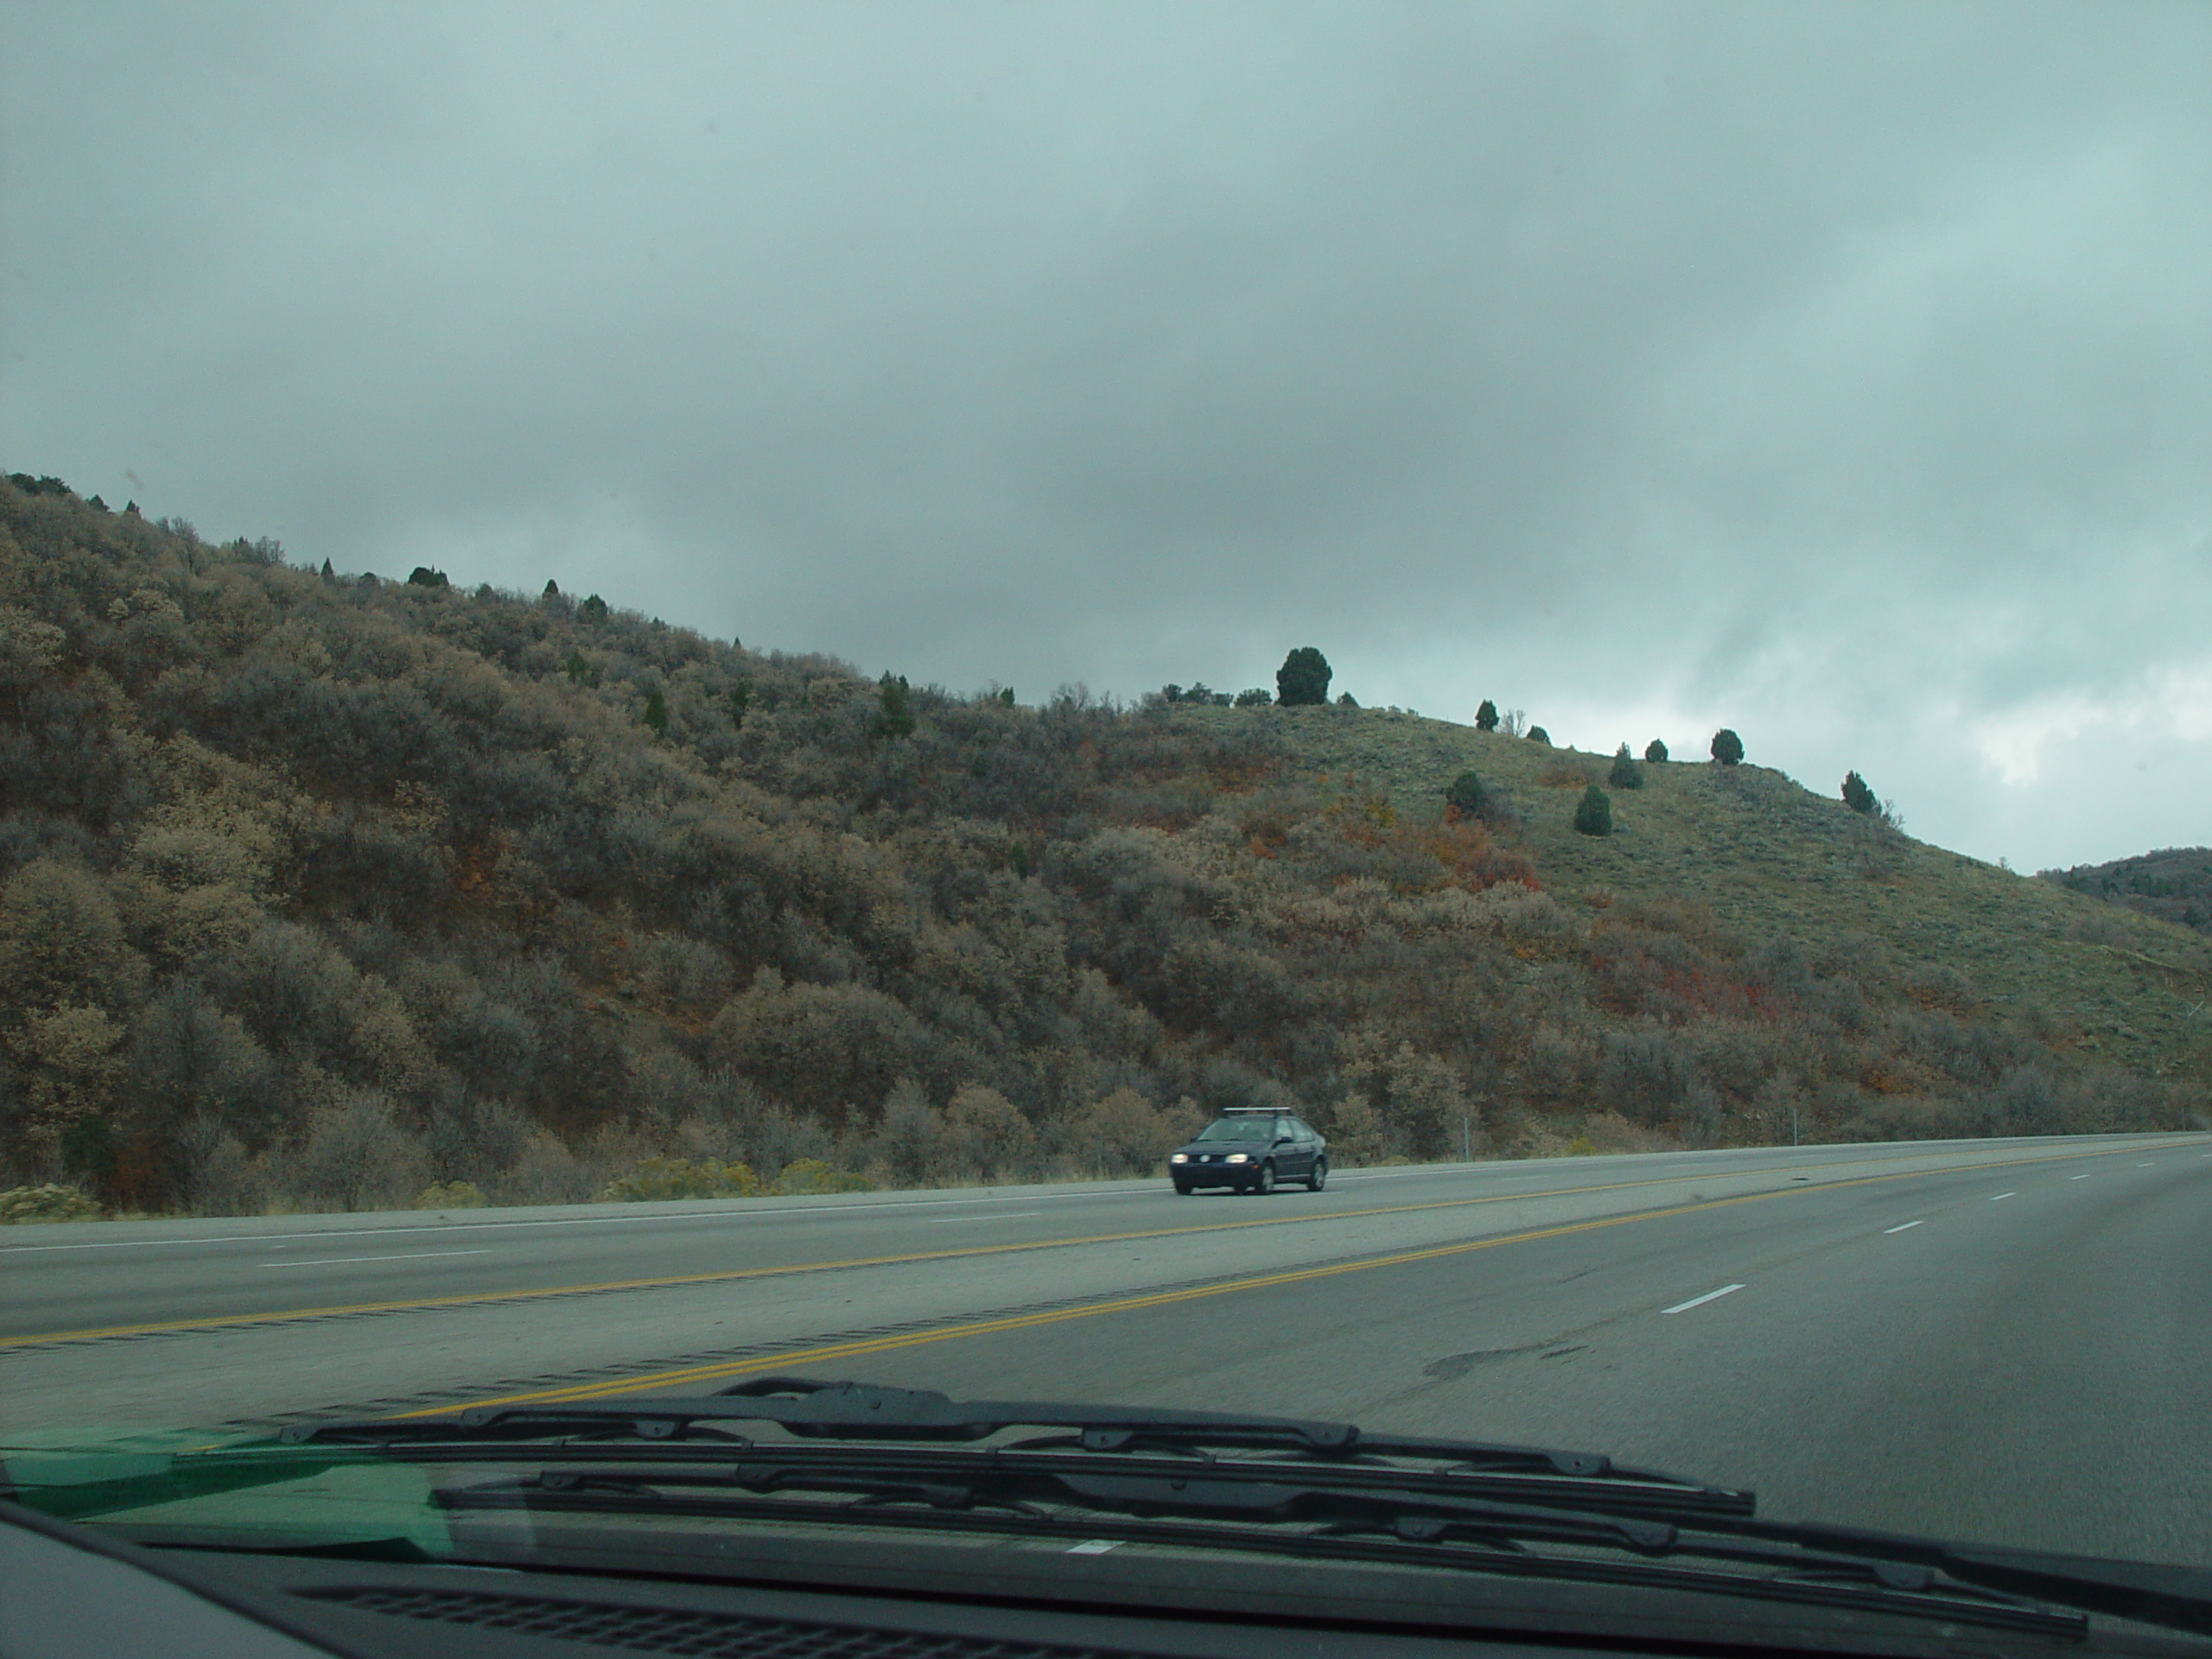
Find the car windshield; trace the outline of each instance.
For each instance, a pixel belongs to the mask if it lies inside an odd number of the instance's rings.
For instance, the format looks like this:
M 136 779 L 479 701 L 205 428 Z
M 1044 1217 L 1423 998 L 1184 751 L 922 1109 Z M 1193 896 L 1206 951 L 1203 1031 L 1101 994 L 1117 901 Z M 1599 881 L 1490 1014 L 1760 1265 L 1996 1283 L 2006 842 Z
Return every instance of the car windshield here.
M 1264 1119 L 1226 1118 L 1210 1123 L 1200 1133 L 1197 1139 L 1207 1141 L 1258 1141 L 1273 1140 L 1275 1132 L 1273 1122 Z
M 1622 1483 L 1564 1491 L 1600 1459 L 1757 1500 L 1754 1518 L 2182 1567 L 2212 1557 L 2212 5 L 1746 0 L 1029 5 L 930 0 L 373 6 L 9 5 L 0 115 L 0 1488 L 113 1534 L 461 1558 L 485 1513 L 563 1514 L 601 1566 L 622 1552 L 574 1516 L 651 1495 L 697 1566 L 786 1498 L 854 1511 L 788 1542 L 861 1577 L 962 1529 L 1075 1591 L 1202 1526 L 1271 1529 L 1276 1557 L 1520 1576 L 1532 1631 L 1605 1604 L 1586 1577 L 1662 1566 L 1683 1515 Z M 1113 1411 L 1237 1414 L 1543 1452 L 1500 1504 L 1626 1504 L 1595 1533 L 1344 1497 L 1252 1499 L 998 1479 L 917 1396 L 1034 1406 L 1054 1456 L 1346 1458 L 1328 1433 L 1109 1421 Z M 853 1414 L 921 1413 L 874 1465 L 645 1478 L 721 1417 L 556 1420 L 539 1446 L 616 1445 L 601 1483 L 478 1460 L 499 1435 L 459 1414 L 699 1399 L 791 1379 Z M 1910 1573 L 1821 1561 L 1771 1594 L 1906 1594 Z M 440 1452 L 283 1437 L 327 1421 L 443 1425 Z M 173 1453 L 250 1444 L 298 1460 L 156 1482 Z

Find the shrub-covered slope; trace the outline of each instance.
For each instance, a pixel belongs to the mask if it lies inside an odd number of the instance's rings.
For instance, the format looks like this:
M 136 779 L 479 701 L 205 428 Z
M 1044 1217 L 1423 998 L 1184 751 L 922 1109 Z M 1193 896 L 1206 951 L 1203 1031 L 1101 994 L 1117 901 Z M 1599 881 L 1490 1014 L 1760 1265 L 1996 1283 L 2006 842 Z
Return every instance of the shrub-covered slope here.
M 2212 933 L 2212 848 L 2168 849 L 2106 863 L 2041 872 L 2043 877 L 2075 892 L 2085 893 L 2206 933 Z
M 1406 716 L 1339 708 L 1112 708 L 1071 692 L 1036 705 L 871 680 L 830 659 L 745 650 L 599 602 L 296 569 L 268 543 L 225 546 L 47 487 L 0 484 L 0 1184 L 72 1183 L 124 1207 L 195 1209 L 545 1198 L 699 1190 L 685 1182 L 954 1179 L 1144 1168 L 1207 1107 L 1295 1101 L 1351 1159 L 1596 1143 L 1755 1141 L 1789 1133 L 1864 1135 L 2181 1123 L 2202 1103 L 2202 1062 L 2177 988 L 2203 957 L 2185 931 L 2129 916 L 2124 944 L 2082 932 L 2093 901 L 1916 845 L 1758 769 L 1655 765 L 1642 791 L 1613 791 L 1616 834 L 1599 841 L 1566 828 L 1593 759 Z M 1505 787 L 1512 810 L 1462 817 L 1442 791 L 1471 761 Z

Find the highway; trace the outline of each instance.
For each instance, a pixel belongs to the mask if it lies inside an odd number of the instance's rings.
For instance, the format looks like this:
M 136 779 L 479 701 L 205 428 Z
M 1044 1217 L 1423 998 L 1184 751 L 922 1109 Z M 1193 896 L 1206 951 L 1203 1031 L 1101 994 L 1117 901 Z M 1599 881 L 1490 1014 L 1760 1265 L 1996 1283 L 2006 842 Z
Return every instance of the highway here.
M 642 1389 L 702 1393 L 770 1371 L 849 1376 L 964 1395 L 1175 1404 L 1351 1420 L 1369 1427 L 1575 1447 L 1759 1491 L 1765 1513 L 2157 1560 L 2212 1562 L 2212 1136 L 2174 1135 L 1760 1149 L 1340 1172 L 1324 1192 L 1179 1198 L 1158 1181 L 661 1205 L 10 1228 L 0 1235 L 0 1436 L 20 1445 L 159 1426 L 255 1427 L 329 1412 L 391 1415 L 486 1400 L 606 1397 Z

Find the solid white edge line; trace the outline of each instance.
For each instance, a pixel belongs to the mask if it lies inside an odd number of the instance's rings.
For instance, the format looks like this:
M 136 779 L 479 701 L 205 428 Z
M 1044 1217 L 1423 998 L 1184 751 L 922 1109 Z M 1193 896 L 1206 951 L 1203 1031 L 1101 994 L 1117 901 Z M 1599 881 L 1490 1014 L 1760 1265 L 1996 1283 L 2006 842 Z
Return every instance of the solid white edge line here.
M 1885 1234 L 1896 1234 L 1923 1224 L 1922 1220 L 1916 1220 L 1883 1230 Z
M 1746 1287 L 1741 1283 L 1733 1283 L 1662 1310 L 1662 1313 L 1671 1315 L 1692 1309 Z
M 1033 1217 L 1046 1213 L 1041 1211 L 1014 1212 L 1000 1215 L 977 1216 L 966 1216 L 953 1217 L 930 1218 L 923 1224 L 969 1224 L 978 1221 L 988 1221 Z
M 467 1255 L 490 1253 L 488 1248 L 461 1250 L 375 1255 L 358 1258 L 334 1258 L 281 1262 L 264 1262 L 257 1265 L 265 1268 L 297 1268 L 310 1266 L 351 1264 Z

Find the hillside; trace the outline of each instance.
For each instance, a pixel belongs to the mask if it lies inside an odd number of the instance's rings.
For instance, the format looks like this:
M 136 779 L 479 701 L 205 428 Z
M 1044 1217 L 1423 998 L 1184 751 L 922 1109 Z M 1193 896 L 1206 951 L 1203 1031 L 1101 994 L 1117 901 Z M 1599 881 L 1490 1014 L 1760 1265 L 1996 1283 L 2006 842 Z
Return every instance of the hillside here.
M 2212 848 L 2167 849 L 2104 863 L 2041 872 L 2041 876 L 2063 887 L 2206 933 L 2212 933 Z
M 835 661 L 721 643 L 601 601 L 296 567 L 269 543 L 226 545 L 28 480 L 0 485 L 0 1184 L 69 1181 L 113 1205 L 194 1211 L 538 1199 L 1140 1170 L 1210 1107 L 1295 1102 L 1351 1160 L 1634 1145 L 2183 1125 L 2205 1110 L 2204 944 L 2185 930 L 1917 844 L 1755 766 L 1668 764 L 1614 798 L 1617 834 L 1595 841 L 1568 823 L 1593 758 L 1385 711 L 1110 704 L 1071 691 L 1035 704 L 868 678 Z M 1469 765 L 1506 791 L 1512 811 L 1463 819 L 1441 792 Z

